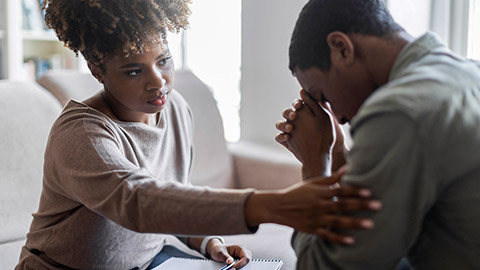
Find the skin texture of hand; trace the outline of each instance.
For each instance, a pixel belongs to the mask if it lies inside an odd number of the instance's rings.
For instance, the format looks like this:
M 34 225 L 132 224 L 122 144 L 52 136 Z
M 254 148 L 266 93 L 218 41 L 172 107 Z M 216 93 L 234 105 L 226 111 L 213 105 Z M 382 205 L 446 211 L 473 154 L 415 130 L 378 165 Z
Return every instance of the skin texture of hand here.
M 276 123 L 276 128 L 281 132 L 276 137 L 276 141 L 281 144 L 294 154 L 297 159 L 303 164 L 303 171 L 304 179 L 310 178 L 316 176 L 329 175 L 331 170 L 335 171 L 345 164 L 345 160 L 343 154 L 346 149 L 345 142 L 345 138 L 343 130 L 336 120 L 332 113 L 328 103 L 321 104 L 309 97 L 305 90 L 300 91 L 301 100 L 296 100 L 293 104 L 293 109 L 287 108 L 282 114 L 286 121 L 280 121 Z
M 331 167 L 332 151 L 336 136 L 333 119 L 328 110 L 323 107 L 305 95 L 305 91 L 301 91 L 301 96 L 304 103 L 300 108 L 295 110 L 295 119 L 286 121 L 294 127 L 290 132 L 290 139 L 284 143 L 287 147 L 303 165 L 303 174 L 305 179 L 321 175 L 331 175 Z
M 262 223 L 275 223 L 289 226 L 297 230 L 316 235 L 329 241 L 346 244 L 353 244 L 354 238 L 336 233 L 329 229 L 368 229 L 373 228 L 373 221 L 370 219 L 346 216 L 345 213 L 364 210 L 380 210 L 381 202 L 370 199 L 371 194 L 369 190 L 345 186 L 339 187 L 337 184 L 345 170 L 341 169 L 331 177 L 319 177 L 307 180 L 280 191 L 255 191 L 246 202 L 245 210 L 247 224 L 252 227 L 257 226 Z
M 207 244 L 206 251 L 210 258 L 216 261 L 228 264 L 232 263 L 234 260 L 234 258 L 238 260 L 232 268 L 239 269 L 246 265 L 251 260 L 252 256 L 251 252 L 243 246 L 235 245 L 230 245 L 224 244 L 217 239 L 213 237 Z M 190 237 L 188 241 L 188 245 L 193 249 L 200 250 L 200 246 L 204 238 L 198 237 Z
M 252 256 L 251 252 L 247 249 L 241 246 L 237 245 L 226 245 L 222 243 L 216 239 L 211 239 L 208 244 L 206 250 L 209 255 L 213 260 L 229 264 L 233 262 L 235 258 L 239 259 L 232 268 L 236 269 L 240 269 L 246 265 L 251 260 Z

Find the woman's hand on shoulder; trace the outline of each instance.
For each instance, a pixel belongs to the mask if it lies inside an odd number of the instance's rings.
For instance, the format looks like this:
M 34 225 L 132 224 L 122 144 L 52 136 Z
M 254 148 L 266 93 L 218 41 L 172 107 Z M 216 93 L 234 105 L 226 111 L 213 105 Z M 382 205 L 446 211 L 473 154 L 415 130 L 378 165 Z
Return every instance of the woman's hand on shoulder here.
M 352 216 L 348 213 L 364 211 L 377 211 L 381 209 L 381 202 L 371 198 L 371 192 L 366 189 L 347 186 L 339 186 L 338 183 L 345 170 L 341 169 L 331 177 L 318 177 L 307 180 L 282 190 L 274 191 L 257 191 L 248 198 L 245 209 L 247 224 L 252 227 L 257 226 L 262 223 L 275 223 L 290 226 L 296 230 L 316 235 L 331 242 L 346 244 L 353 244 L 354 239 L 350 236 L 336 232 L 336 229 L 373 229 L 373 219 Z

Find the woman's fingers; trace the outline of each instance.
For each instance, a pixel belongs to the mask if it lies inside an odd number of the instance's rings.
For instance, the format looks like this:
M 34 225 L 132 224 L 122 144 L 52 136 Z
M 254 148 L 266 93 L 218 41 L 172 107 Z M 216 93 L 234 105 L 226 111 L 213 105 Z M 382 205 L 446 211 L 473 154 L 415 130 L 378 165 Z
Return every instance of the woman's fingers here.
M 347 185 L 343 185 L 339 187 L 332 187 L 331 189 L 333 196 L 342 197 L 355 197 L 366 198 L 370 198 L 372 194 L 370 190 L 364 188 L 360 188 Z
M 342 198 L 334 197 L 333 200 L 324 203 L 325 207 L 329 209 L 330 212 L 349 212 L 363 210 L 369 210 L 376 211 L 381 210 L 382 206 L 381 202 L 377 200 L 371 200 L 352 198 Z
M 236 264 L 232 267 L 235 269 L 240 269 L 249 263 L 250 259 L 245 257 L 242 258 L 236 262 Z
M 234 257 L 239 259 L 232 268 L 239 269 L 243 267 L 248 264 L 252 257 L 252 255 L 250 251 L 244 247 L 243 246 L 235 245 L 231 245 L 233 246 L 228 246 L 227 249 L 228 253 L 230 254 Z
M 344 166 L 336 171 L 332 176 L 326 177 L 318 177 L 307 180 L 320 185 L 334 185 L 338 183 L 341 179 L 341 177 L 345 174 L 347 169 L 346 166 Z
M 226 246 L 222 244 L 218 244 L 213 247 L 210 253 L 210 257 L 214 260 L 221 262 L 227 263 L 231 263 L 235 260 L 234 259 L 229 253 Z
M 372 229 L 374 226 L 374 222 L 370 219 L 353 217 L 347 216 L 327 215 L 323 215 L 318 219 L 317 223 L 321 226 L 338 229 Z
M 360 188 L 347 185 L 343 185 L 341 186 L 337 185 L 345 171 L 345 170 L 341 168 L 333 176 L 327 177 L 319 177 L 306 180 L 304 181 L 310 183 L 314 185 L 318 185 L 323 187 L 321 191 L 322 197 L 326 198 L 339 197 L 349 197 L 370 198 L 372 194 L 370 190 L 364 188 Z
M 336 243 L 349 245 L 354 244 L 354 240 L 353 237 L 336 233 L 326 228 L 318 228 L 312 233 L 314 234 L 321 238 L 333 243 Z

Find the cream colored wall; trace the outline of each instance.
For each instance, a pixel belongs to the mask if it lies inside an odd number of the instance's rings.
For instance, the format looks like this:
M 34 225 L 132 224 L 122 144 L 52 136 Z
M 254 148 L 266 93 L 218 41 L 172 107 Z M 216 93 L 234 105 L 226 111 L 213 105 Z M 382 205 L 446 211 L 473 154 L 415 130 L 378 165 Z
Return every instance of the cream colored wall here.
M 294 98 L 298 97 L 299 86 L 296 80 L 291 74 L 288 68 L 288 49 L 290 38 L 294 25 L 302 6 L 308 1 L 304 0 L 243 0 L 242 7 L 242 45 L 241 90 L 242 95 L 240 112 L 241 126 L 241 138 L 263 143 L 267 145 L 275 145 L 274 138 L 277 132 L 274 125 L 276 121 L 281 119 L 281 111 L 290 105 Z

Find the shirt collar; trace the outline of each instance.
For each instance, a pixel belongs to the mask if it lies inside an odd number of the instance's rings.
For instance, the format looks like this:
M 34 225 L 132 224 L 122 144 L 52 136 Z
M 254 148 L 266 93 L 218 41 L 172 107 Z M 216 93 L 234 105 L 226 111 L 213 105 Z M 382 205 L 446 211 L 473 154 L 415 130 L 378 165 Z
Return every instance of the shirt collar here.
M 417 61 L 430 52 L 435 49 L 440 48 L 446 48 L 439 39 L 434 33 L 428 32 L 413 42 L 405 46 L 397 58 L 393 66 L 389 76 L 389 81 L 395 79 L 401 75 L 405 69 L 413 63 Z

